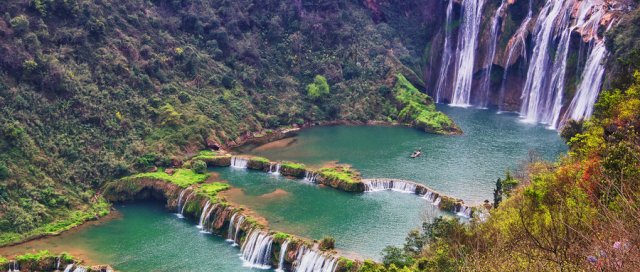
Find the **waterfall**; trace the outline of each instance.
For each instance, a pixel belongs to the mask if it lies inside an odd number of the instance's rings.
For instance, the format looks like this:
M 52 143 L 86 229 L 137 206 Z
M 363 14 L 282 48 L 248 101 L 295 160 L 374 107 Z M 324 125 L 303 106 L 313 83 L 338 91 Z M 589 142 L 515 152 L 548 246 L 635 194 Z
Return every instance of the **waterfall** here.
M 527 57 L 526 46 L 526 35 L 528 26 L 533 17 L 532 2 L 534 0 L 529 0 L 529 8 L 527 16 L 519 27 L 516 31 L 512 39 L 513 43 L 512 45 L 510 41 L 510 45 L 508 48 L 507 60 L 504 66 L 504 70 L 501 85 L 498 102 L 499 112 L 503 111 L 504 98 L 505 88 L 505 84 L 507 80 L 510 65 L 513 55 L 518 44 L 521 46 L 521 53 L 524 57 L 526 61 Z
M 440 202 L 441 202 L 441 198 L 439 197 L 438 196 L 434 202 L 433 200 L 433 205 L 438 206 L 439 206 Z
M 313 250 L 309 250 L 304 247 L 300 247 L 298 254 L 298 265 L 295 271 L 298 272 L 334 272 L 337 267 L 337 258 L 333 257 L 324 256 Z
M 201 232 L 204 233 L 208 233 L 210 232 L 210 228 L 209 224 L 211 215 L 216 209 L 219 205 L 220 204 L 215 204 L 207 211 L 203 221 L 201 224 L 202 225 L 202 229 Z
M 233 243 L 232 246 L 237 246 L 238 236 L 239 231 L 241 226 L 245 219 L 244 216 L 238 213 L 234 213 L 230 221 L 228 229 L 227 237 L 227 241 Z M 236 220 L 237 217 L 237 222 Z
M 178 217 L 182 218 L 182 213 L 183 205 L 182 201 L 185 194 L 188 190 L 191 190 L 191 188 L 185 188 L 187 189 L 183 189 L 180 193 L 178 199 L 177 209 L 176 213 L 178 216 Z
M 65 268 L 64 272 L 69 272 L 73 271 L 71 269 L 73 268 L 74 264 L 68 264 Z
M 436 200 L 437 200 L 439 195 L 436 193 L 432 191 L 429 191 L 422 197 L 429 202 L 429 203 L 434 204 Z M 437 205 L 436 203 L 435 205 Z
M 181 218 L 184 218 L 184 210 L 188 203 L 191 198 L 195 195 L 195 191 L 192 191 L 186 198 L 184 202 L 183 204 L 182 202 L 182 207 L 180 209 L 179 215 L 177 215 Z
M 489 96 L 491 84 L 491 75 L 496 51 L 498 36 L 500 30 L 502 17 L 500 16 L 506 7 L 507 0 L 502 0 L 501 4 L 497 9 L 492 21 L 491 28 L 490 42 L 487 54 L 486 54 L 483 66 L 486 70 L 481 80 L 480 87 L 481 94 L 479 98 L 480 100 L 479 106 L 486 108 L 489 102 Z
M 593 111 L 593 106 L 596 102 L 603 78 L 605 68 L 602 62 L 606 58 L 607 54 L 604 41 L 599 41 L 589 54 L 581 79 L 580 83 L 577 88 L 576 92 L 569 106 L 567 113 L 568 118 L 576 120 L 581 120 L 590 117 Z
M 406 193 L 416 193 L 417 184 L 410 182 L 397 180 L 385 179 L 374 179 L 370 180 L 364 181 L 365 188 L 365 192 L 374 192 L 378 191 L 389 190 Z
M 279 264 L 277 270 L 276 268 L 276 272 L 284 272 L 284 264 L 286 256 L 285 257 L 286 253 L 289 243 L 289 240 L 285 240 L 283 244 L 281 246 L 279 258 Z
M 10 265 L 9 264 L 9 268 L 8 272 L 19 272 L 19 265 L 16 260 L 12 261 Z
M 446 14 L 445 38 L 441 63 L 440 71 L 436 87 L 436 102 L 442 102 L 441 97 L 443 92 L 447 87 L 447 77 L 452 57 L 452 48 L 451 44 L 452 40 L 451 34 L 453 33 L 452 22 L 453 0 L 449 0 L 447 7 Z
M 271 163 L 269 169 L 269 173 L 275 175 L 280 175 L 280 169 L 281 165 L 277 163 Z
M 457 210 L 456 214 L 459 216 L 469 218 L 471 218 L 472 212 L 472 208 L 467 206 L 461 205 Z
M 203 223 L 209 209 L 210 205 L 211 204 L 209 200 L 208 200 L 205 205 L 201 213 L 199 223 L 196 228 L 203 229 Z
M 554 49 L 553 44 L 554 34 L 569 27 L 570 20 L 570 15 L 574 0 L 562 1 L 552 0 L 548 0 L 539 15 L 534 32 L 534 42 L 535 44 L 532 57 L 528 68 L 527 77 L 521 98 L 522 102 L 520 114 L 523 119 L 527 122 L 533 123 L 540 122 L 549 124 L 553 120 L 551 114 L 553 102 L 557 100 L 558 91 L 551 87 L 551 80 L 555 71 L 563 66 L 555 63 L 558 60 L 551 60 L 551 53 Z
M 61 263 L 61 259 L 58 255 L 58 257 L 56 257 L 56 266 L 55 270 L 58 271 Z
M 571 35 L 572 29 L 569 28 L 564 30 L 562 35 L 554 64 L 550 87 L 550 92 L 554 98 L 553 103 L 550 99 L 546 102 L 554 104 L 551 105 L 552 109 L 544 116 L 543 120 L 550 120 L 548 123 L 550 129 L 556 129 L 562 107 L 562 102 L 564 91 L 565 76 Z M 544 108 L 550 108 L 549 104 Z
M 482 16 L 482 9 L 484 4 L 484 0 L 464 0 L 462 4 L 462 12 L 463 16 L 458 38 L 458 44 L 455 56 L 456 58 L 456 65 L 453 96 L 451 104 L 453 106 L 466 107 L 470 106 L 470 100 L 475 61 L 475 57 Z
M 306 171 L 305 174 L 304 181 L 308 182 L 309 183 L 316 183 L 316 181 L 318 174 L 315 173 L 311 171 Z
M 244 158 L 240 158 L 236 156 L 233 156 L 231 159 L 231 167 L 236 168 L 245 169 L 247 168 L 248 160 Z
M 252 230 L 248 236 L 246 240 L 241 249 L 241 257 L 244 262 L 244 266 L 254 268 L 264 269 L 268 269 L 272 266 L 270 266 L 271 249 L 273 241 L 271 236 L 258 230 Z
M 77 266 L 73 271 L 74 272 L 86 272 L 87 270 L 86 268 L 81 266 Z

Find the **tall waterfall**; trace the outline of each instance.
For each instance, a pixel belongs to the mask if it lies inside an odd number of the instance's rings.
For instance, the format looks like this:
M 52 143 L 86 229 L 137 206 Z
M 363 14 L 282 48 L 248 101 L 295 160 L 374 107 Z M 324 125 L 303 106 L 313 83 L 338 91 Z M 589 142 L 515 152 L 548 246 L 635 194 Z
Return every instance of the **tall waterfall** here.
M 235 168 L 246 169 L 247 167 L 248 161 L 247 159 L 234 156 L 231 159 L 231 167 Z
M 338 263 L 336 257 L 328 257 L 321 254 L 313 250 L 310 250 L 303 246 L 299 248 L 298 256 L 296 272 L 335 272 Z
M 525 60 L 527 59 L 526 40 L 527 28 L 532 19 L 533 15 L 533 0 L 529 0 L 529 7 L 527 16 L 516 31 L 511 40 L 508 47 L 507 59 L 505 64 L 504 69 L 499 96 L 498 105 L 499 111 L 503 111 L 504 97 L 505 93 L 505 89 L 510 65 L 513 58 L 513 54 L 516 52 L 516 48 L 520 47 L 520 54 L 524 56 Z
M 478 43 L 478 39 L 482 16 L 482 9 L 484 4 L 484 0 L 464 0 L 462 4 L 462 11 L 463 17 L 458 36 L 458 44 L 455 56 L 456 58 L 456 67 L 453 93 L 451 106 L 455 106 L 466 107 L 470 106 L 470 101 L 476 51 Z
M 481 80 L 480 86 L 480 90 L 479 101 L 478 105 L 482 107 L 487 107 L 489 102 L 489 95 L 491 84 L 491 76 L 493 65 L 494 59 L 496 54 L 496 50 L 498 37 L 500 31 L 501 23 L 501 15 L 506 7 L 507 1 L 503 0 L 501 4 L 497 9 L 492 21 L 491 28 L 490 42 L 487 53 L 484 60 L 483 66 L 486 70 Z
M 286 252 L 290 241 L 289 240 L 285 240 L 283 244 L 281 246 L 279 257 L 279 264 L 277 270 L 276 268 L 276 272 L 284 272 L 284 265 L 286 256 Z
M 444 91 L 446 91 L 448 80 L 447 82 L 447 77 L 452 57 L 452 39 L 451 35 L 453 32 L 452 25 L 453 15 L 452 17 L 453 7 L 453 0 L 449 0 L 447 7 L 446 13 L 445 32 L 445 37 L 442 57 L 440 71 L 436 87 L 436 102 L 442 102 L 441 98 Z
M 252 230 L 248 236 L 247 236 L 246 240 L 241 249 L 241 257 L 244 262 L 244 266 L 253 268 L 266 269 L 271 268 L 270 263 L 271 252 L 271 248 L 273 243 L 272 237 L 265 233 L 259 230 Z
M 595 104 L 602 81 L 605 69 L 602 62 L 606 58 L 607 54 L 604 42 L 602 41 L 597 43 L 590 53 L 579 85 L 567 112 L 567 115 L 570 119 L 579 120 L 590 117 L 593 111 L 593 105 Z
M 371 180 L 364 181 L 365 188 L 365 192 L 374 192 L 378 191 L 389 190 L 406 193 L 416 193 L 417 184 L 410 182 L 398 180 L 384 179 L 373 179 Z
M 533 123 L 541 122 L 549 124 L 552 121 L 550 111 L 553 111 L 552 105 L 559 93 L 555 88 L 551 88 L 551 79 L 555 69 L 561 65 L 554 64 L 557 59 L 552 61 L 550 52 L 554 49 L 553 45 L 554 35 L 559 29 L 562 30 L 569 27 L 571 9 L 574 0 L 562 1 L 552 0 L 548 0 L 539 15 L 534 32 L 534 41 L 535 45 L 533 51 L 527 74 L 528 74 L 522 94 L 521 116 L 525 121 Z

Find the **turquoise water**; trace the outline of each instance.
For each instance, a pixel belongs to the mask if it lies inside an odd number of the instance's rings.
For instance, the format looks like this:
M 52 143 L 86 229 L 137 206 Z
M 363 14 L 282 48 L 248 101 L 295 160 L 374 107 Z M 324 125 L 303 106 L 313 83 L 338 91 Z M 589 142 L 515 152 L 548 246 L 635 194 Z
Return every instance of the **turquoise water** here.
M 52 252 L 68 252 L 93 264 L 110 264 L 115 270 L 123 271 L 250 271 L 242 266 L 238 248 L 231 247 L 223 238 L 207 234 L 200 233 L 194 222 L 177 218 L 174 214 L 170 213 L 158 202 L 142 202 L 116 206 L 122 217 L 94 226 L 87 227 L 56 237 L 52 237 L 31 242 L 10 248 L 0 249 L 0 254 L 10 255 L 46 249 Z
M 552 160 L 567 150 L 557 134 L 541 126 L 522 123 L 514 115 L 504 114 L 498 115 L 490 111 L 441 107 L 443 111 L 452 116 L 465 132 L 463 136 L 444 136 L 427 134 L 410 128 L 353 126 L 323 127 L 304 130 L 287 147 L 269 148 L 263 147 L 248 151 L 271 159 L 290 160 L 318 166 L 330 161 L 352 164 L 366 177 L 389 177 L 413 180 L 471 203 L 491 199 L 495 181 L 508 168 L 513 169 L 526 158 L 529 150 L 534 150 L 547 159 Z M 329 235 L 336 238 L 338 249 L 353 257 L 380 259 L 380 252 L 386 245 L 401 245 L 408 231 L 420 226 L 421 222 L 442 214 L 425 201 L 413 195 L 390 192 L 351 194 L 255 171 L 220 168 L 216 170 L 236 188 L 228 193 L 228 199 L 251 209 L 267 219 L 271 228 L 316 239 Z M 228 245 L 223 238 L 200 233 L 193 222 L 179 218 L 165 210 L 159 202 L 116 205 L 123 217 L 94 226 L 90 226 L 58 236 L 0 250 L 0 255 L 9 255 L 46 248 L 53 252 L 67 251 L 92 263 L 107 263 L 122 271 L 247 271 L 238 256 L 239 250 Z M 422 148 L 424 156 L 410 160 L 409 155 L 415 148 Z
M 292 143 L 285 147 L 272 148 L 260 147 L 256 149 L 246 148 L 242 151 L 276 160 L 290 160 L 316 166 L 332 161 L 349 164 L 360 170 L 365 178 L 379 178 L 386 177 L 412 180 L 426 185 L 431 188 L 464 200 L 469 203 L 480 203 L 486 199 L 492 200 L 492 195 L 496 179 L 502 176 L 507 169 L 516 169 L 520 163 L 528 158 L 529 151 L 534 151 L 546 160 L 555 160 L 559 154 L 566 152 L 566 146 L 561 140 L 556 131 L 546 129 L 541 125 L 522 123 L 514 114 L 498 114 L 489 110 L 452 108 L 447 106 L 438 107 L 454 119 L 464 132 L 462 136 L 447 136 L 428 134 L 414 129 L 402 127 L 347 126 L 319 127 L 302 130 Z M 409 158 L 410 152 L 421 147 L 424 155 L 416 159 Z
M 271 229 L 319 240 L 325 236 L 333 236 L 336 240 L 336 247 L 348 256 L 362 259 L 366 258 L 379 259 L 381 250 L 388 245 L 402 245 L 407 232 L 420 226 L 423 221 L 443 214 L 434 206 L 423 199 L 414 195 L 395 192 L 381 192 L 354 194 L 306 183 L 301 180 L 294 180 L 257 171 L 228 168 L 214 170 L 234 187 L 243 189 L 241 194 L 230 193 L 228 197 L 233 203 L 240 203 L 256 212 L 267 219 Z

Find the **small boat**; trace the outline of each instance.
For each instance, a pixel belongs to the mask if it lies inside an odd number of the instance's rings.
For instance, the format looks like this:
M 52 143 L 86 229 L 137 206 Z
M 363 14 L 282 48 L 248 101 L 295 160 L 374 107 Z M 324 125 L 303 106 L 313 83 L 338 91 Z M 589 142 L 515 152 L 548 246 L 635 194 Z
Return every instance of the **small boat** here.
M 419 150 L 417 150 L 413 152 L 410 156 L 412 158 L 416 158 L 420 156 L 422 152 Z

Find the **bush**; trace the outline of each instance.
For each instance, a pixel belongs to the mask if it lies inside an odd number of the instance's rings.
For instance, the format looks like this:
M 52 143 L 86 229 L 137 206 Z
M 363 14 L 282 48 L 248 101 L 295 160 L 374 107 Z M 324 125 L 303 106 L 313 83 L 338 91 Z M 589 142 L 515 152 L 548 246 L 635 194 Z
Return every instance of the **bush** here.
M 193 171 L 199 174 L 203 174 L 205 173 L 207 169 L 207 165 L 204 161 L 200 160 L 195 160 L 192 166 Z
M 326 236 L 320 241 L 319 246 L 322 251 L 331 250 L 335 248 L 335 238 L 334 238 L 330 236 Z
M 1 162 L 0 163 L 0 180 L 3 180 L 8 178 L 9 176 L 9 170 L 5 163 Z
M 327 96 L 330 92 L 329 86 L 325 77 L 321 75 L 316 75 L 314 79 L 314 82 L 308 85 L 307 86 L 307 95 L 311 98 L 315 100 L 316 100 L 325 96 Z
M 22 33 L 26 32 L 29 28 L 29 23 L 30 25 L 28 18 L 24 15 L 20 15 L 16 17 L 15 17 L 10 20 L 11 27 L 18 33 Z

